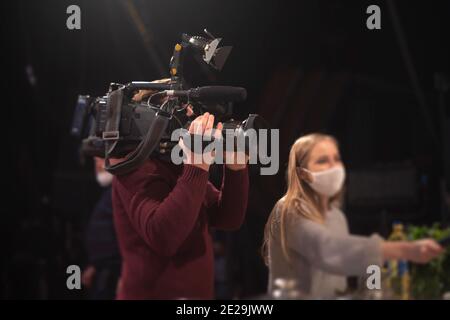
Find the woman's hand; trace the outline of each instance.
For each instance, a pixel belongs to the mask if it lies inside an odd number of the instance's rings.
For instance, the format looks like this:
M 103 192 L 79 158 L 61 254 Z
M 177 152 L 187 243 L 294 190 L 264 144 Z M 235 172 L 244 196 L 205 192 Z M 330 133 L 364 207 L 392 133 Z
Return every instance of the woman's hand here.
M 424 239 L 420 240 L 417 240 L 409 243 L 409 249 L 405 252 L 407 252 L 407 259 L 413 262 L 422 264 L 426 263 L 442 254 L 444 250 L 435 240 L 431 239 Z
M 421 239 L 423 240 L 410 241 L 386 241 L 382 243 L 382 251 L 384 260 L 388 260 L 395 259 L 393 260 L 404 259 L 416 263 L 424 264 L 437 257 L 445 251 L 435 240 L 431 239 Z

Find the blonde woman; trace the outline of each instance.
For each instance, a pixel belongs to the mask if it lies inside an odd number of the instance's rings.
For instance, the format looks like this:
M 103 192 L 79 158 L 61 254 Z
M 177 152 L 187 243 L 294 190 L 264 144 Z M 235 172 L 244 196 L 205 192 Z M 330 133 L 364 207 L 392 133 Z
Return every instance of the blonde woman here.
M 296 279 L 301 292 L 311 297 L 332 298 L 338 292 L 346 290 L 346 276 L 364 276 L 369 265 L 382 265 L 385 259 L 403 259 L 424 264 L 440 254 L 444 250 L 434 240 L 428 239 L 410 242 L 405 241 L 395 242 L 384 241 L 381 237 L 375 234 L 370 237 L 354 236 L 349 234 L 346 218 L 340 209 L 342 189 L 345 178 L 345 168 L 341 160 L 337 142 L 332 136 L 321 134 L 310 134 L 295 141 L 290 152 L 287 173 L 287 192 L 276 204 L 266 224 L 263 249 L 269 270 L 269 292 L 272 291 L 274 280 L 278 278 Z

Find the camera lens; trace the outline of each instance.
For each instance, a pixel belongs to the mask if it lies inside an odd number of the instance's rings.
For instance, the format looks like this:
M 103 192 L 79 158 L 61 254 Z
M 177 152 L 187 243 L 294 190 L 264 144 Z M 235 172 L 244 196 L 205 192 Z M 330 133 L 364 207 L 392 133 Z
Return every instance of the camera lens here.
M 255 114 L 250 114 L 248 118 L 243 121 L 238 121 L 232 120 L 224 123 L 222 135 L 224 139 L 234 137 L 234 144 L 235 148 L 240 147 L 239 143 L 240 144 L 244 143 L 245 152 L 248 154 L 255 154 L 258 152 L 258 148 L 260 144 L 259 137 L 260 139 L 260 130 L 267 130 L 267 138 L 269 135 L 269 128 L 268 124 L 266 120 L 260 116 Z

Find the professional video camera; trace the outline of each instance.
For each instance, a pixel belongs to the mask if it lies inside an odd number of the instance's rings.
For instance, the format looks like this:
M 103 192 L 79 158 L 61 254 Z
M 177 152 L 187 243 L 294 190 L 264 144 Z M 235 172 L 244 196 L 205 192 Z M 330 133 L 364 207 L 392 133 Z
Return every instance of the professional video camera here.
M 79 95 L 72 126 L 72 135 L 82 139 L 81 152 L 85 155 L 105 158 L 105 169 L 113 174 L 124 174 L 136 168 L 152 155 L 162 156 L 167 155 L 177 142 L 171 140 L 171 134 L 175 129 L 186 128 L 190 122 L 185 109 L 188 104 L 193 106 L 196 116 L 208 111 L 213 114 L 218 121 L 223 121 L 225 132 L 232 128 L 237 135 L 245 135 L 248 128 L 257 129 L 266 127 L 265 121 L 258 115 L 252 114 L 243 122 L 231 120 L 232 103 L 246 100 L 246 90 L 240 87 L 218 86 L 210 86 L 187 89 L 183 75 L 183 62 L 185 54 L 200 55 L 204 62 L 213 68 L 221 70 L 231 50 L 231 47 L 219 47 L 220 38 L 215 38 L 205 29 L 207 37 L 191 36 L 183 33 L 181 43 L 175 45 L 170 64 L 170 79 L 167 83 L 157 82 L 131 82 L 127 84 L 111 83 L 107 95 L 100 97 L 93 97 L 85 95 Z M 152 90 L 156 91 L 148 99 L 137 102 L 131 98 L 140 90 Z M 120 158 L 127 157 L 118 164 L 110 165 L 110 158 Z

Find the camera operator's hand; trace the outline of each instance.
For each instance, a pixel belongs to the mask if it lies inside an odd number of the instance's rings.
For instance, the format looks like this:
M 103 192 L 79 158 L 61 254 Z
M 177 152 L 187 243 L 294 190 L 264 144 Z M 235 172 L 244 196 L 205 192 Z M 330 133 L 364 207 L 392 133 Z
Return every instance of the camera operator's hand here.
M 194 134 L 200 136 L 206 136 L 211 137 L 220 138 L 222 134 L 221 132 L 223 127 L 222 123 L 218 123 L 216 128 L 213 130 L 214 119 L 214 115 L 208 114 L 210 113 L 206 113 L 200 116 L 199 116 L 190 124 L 189 131 L 190 134 Z M 202 170 L 209 171 L 209 166 L 213 163 L 215 155 L 214 150 L 206 154 L 202 154 L 195 156 L 193 152 L 187 148 L 182 139 L 180 139 L 179 144 L 186 156 L 184 163 L 195 166 L 202 169 Z
M 133 96 L 132 100 L 138 102 L 142 100 L 157 92 L 157 90 L 140 90 Z M 164 78 L 166 79 L 162 79 L 151 81 L 153 83 L 170 83 L 170 78 Z

